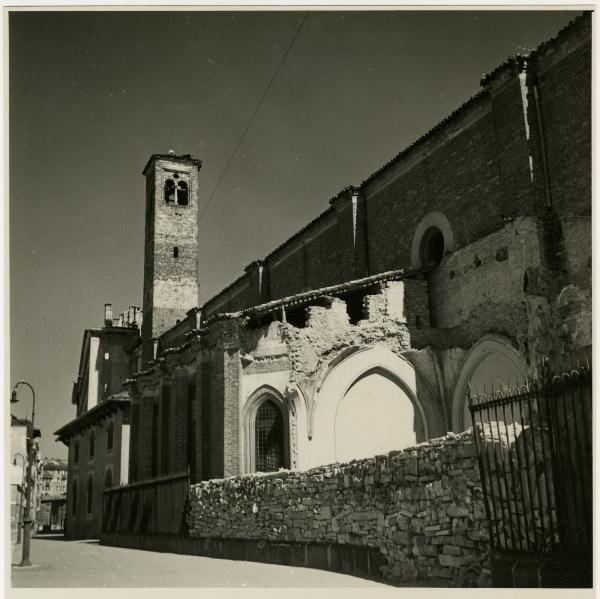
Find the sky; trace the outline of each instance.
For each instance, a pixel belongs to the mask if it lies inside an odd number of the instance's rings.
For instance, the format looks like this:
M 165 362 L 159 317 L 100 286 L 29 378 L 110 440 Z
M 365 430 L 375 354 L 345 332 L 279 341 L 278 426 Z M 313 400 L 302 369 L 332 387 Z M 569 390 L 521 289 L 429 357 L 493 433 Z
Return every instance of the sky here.
M 306 13 L 285 10 L 268 12 L 12 12 L 9 17 L 9 221 L 10 278 L 10 385 L 24 378 L 36 389 L 36 426 L 42 429 L 41 449 L 44 456 L 66 457 L 66 450 L 51 434 L 76 415 L 70 400 L 85 328 L 102 326 L 104 303 L 111 302 L 116 313 L 142 302 L 145 181 L 140 173 L 151 154 L 173 150 L 202 159 L 200 205 L 214 195 L 199 224 L 200 304 L 238 277 L 248 263 L 265 255 L 328 207 L 328 200 L 345 186 L 360 182 L 478 91 L 480 78 L 511 55 L 529 52 L 580 13 L 564 11 L 414 11 L 310 12 L 291 48 L 290 43 Z M 223 170 L 287 49 L 289 53 L 225 174 Z M 21 417 L 31 413 L 31 399 L 23 387 L 12 412 Z

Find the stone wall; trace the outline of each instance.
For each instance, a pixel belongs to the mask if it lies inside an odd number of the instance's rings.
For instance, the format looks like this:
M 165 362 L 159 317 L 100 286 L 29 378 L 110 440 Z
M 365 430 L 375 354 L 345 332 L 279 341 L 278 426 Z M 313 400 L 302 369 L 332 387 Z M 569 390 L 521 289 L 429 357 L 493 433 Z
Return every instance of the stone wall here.
M 412 448 L 345 464 L 333 464 L 302 472 L 286 471 L 206 481 L 192 486 L 188 519 L 190 534 L 193 538 L 237 539 L 243 542 L 250 540 L 304 544 L 329 544 L 340 549 L 353 546 L 378 549 L 386 559 L 379 576 L 391 582 L 407 582 L 448 586 L 490 586 L 487 525 L 475 450 L 471 432 L 458 435 L 450 434 Z

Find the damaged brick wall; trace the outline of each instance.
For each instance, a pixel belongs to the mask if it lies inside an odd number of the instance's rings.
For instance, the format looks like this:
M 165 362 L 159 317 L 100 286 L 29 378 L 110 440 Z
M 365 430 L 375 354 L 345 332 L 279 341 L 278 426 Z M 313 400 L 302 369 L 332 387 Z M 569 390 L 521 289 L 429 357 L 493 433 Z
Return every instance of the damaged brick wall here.
M 332 359 L 348 348 L 374 345 L 383 341 L 392 351 L 399 354 L 410 348 L 410 334 L 404 315 L 403 282 L 389 282 L 384 285 L 381 293 L 366 296 L 364 301 L 365 309 L 365 318 L 356 325 L 350 325 L 345 303 L 337 298 L 332 298 L 330 307 L 309 306 L 307 324 L 306 328 L 298 328 L 284 323 L 280 324 L 282 337 L 288 348 L 290 363 L 290 383 L 313 377 Z
M 412 448 L 350 463 L 324 466 L 303 472 L 288 471 L 207 481 L 192 486 L 188 519 L 190 535 L 197 538 L 208 537 L 308 543 L 315 542 L 378 548 L 387 560 L 381 568 L 381 576 L 391 581 L 466 586 L 490 586 L 487 525 L 475 451 L 471 432 L 459 435 L 449 434 Z

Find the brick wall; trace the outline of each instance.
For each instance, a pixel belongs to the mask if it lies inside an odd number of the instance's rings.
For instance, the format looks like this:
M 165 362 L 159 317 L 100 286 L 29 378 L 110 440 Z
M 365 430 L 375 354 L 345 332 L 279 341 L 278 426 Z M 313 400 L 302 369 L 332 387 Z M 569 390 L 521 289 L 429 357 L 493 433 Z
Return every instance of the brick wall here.
M 568 274 L 568 279 L 580 288 L 591 291 L 592 245 L 592 234 L 591 217 L 585 218 L 570 218 L 566 217 L 562 222 L 563 243 L 565 254 L 565 261 Z
M 589 216 L 591 211 L 591 21 L 589 17 L 580 20 L 556 43 L 550 44 L 537 53 L 534 63 L 537 80 L 548 165 L 552 203 L 559 214 Z
M 421 581 L 449 586 L 490 586 L 487 525 L 472 435 L 468 432 L 460 435 L 449 435 L 409 449 L 350 463 L 319 467 L 305 472 L 291 471 L 207 481 L 192 486 L 188 519 L 191 536 L 296 543 L 330 543 L 336 546 L 355 545 L 379 549 L 386 558 L 380 576 L 392 581 Z
M 429 212 L 440 211 L 447 217 L 453 230 L 456 246 L 460 247 L 503 227 L 506 218 L 539 215 L 546 209 L 547 193 L 541 143 L 545 144 L 549 185 L 554 205 L 559 214 L 589 215 L 591 203 L 591 82 L 590 17 L 581 20 L 532 55 L 525 74 L 520 74 L 517 62 L 501 68 L 483 82 L 483 91 L 361 185 L 356 214 L 356 228 L 354 232 L 350 192 L 344 191 L 331 201 L 333 206 L 264 260 L 264 276 L 272 299 L 386 270 L 411 267 L 411 247 L 417 223 Z M 255 294 L 229 289 L 219 296 L 226 297 L 228 310 L 256 304 Z M 540 99 L 539 111 L 535 100 L 534 83 Z M 219 295 L 208 305 L 218 304 Z
M 500 309 L 486 310 L 486 328 L 494 331 L 494 318 L 503 319 L 511 306 L 525 299 L 524 278 L 527 269 L 539 268 L 542 261 L 539 234 L 539 225 L 535 219 L 519 218 L 493 233 L 446 256 L 440 265 L 431 275 L 430 285 L 431 314 L 435 327 L 452 328 L 468 321 L 472 326 L 479 307 L 484 304 L 500 306 Z
M 144 343 L 144 361 L 152 359 L 151 338 L 158 336 L 184 318 L 187 311 L 198 305 L 198 273 L 197 269 L 198 237 L 197 221 L 198 205 L 199 165 L 190 160 L 164 156 L 151 161 L 145 173 L 147 178 L 144 281 L 144 320 L 149 319 L 141 324 Z M 169 204 L 165 201 L 165 184 L 168 179 L 175 182 L 184 181 L 188 184 L 188 206 Z

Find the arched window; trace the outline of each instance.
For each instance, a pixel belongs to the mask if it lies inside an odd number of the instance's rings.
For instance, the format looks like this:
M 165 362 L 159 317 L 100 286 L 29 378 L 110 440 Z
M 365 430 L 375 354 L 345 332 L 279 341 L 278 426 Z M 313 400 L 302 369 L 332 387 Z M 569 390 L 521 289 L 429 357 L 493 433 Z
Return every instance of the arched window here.
M 75 465 L 76 464 L 78 464 L 79 460 L 79 447 L 80 447 L 78 438 L 76 439 L 74 443 L 73 456 Z
M 187 206 L 189 198 L 188 197 L 188 184 L 184 181 L 179 181 L 177 185 L 177 203 L 182 206 Z
M 112 486 L 112 469 L 109 468 L 106 472 L 105 476 L 104 487 L 106 489 L 110 489 Z
M 261 404 L 256 413 L 255 426 L 255 467 L 256 471 L 264 472 L 275 471 L 284 466 L 284 421 L 282 413 L 277 404 L 273 401 L 269 399 Z
M 89 474 L 87 481 L 87 513 L 90 514 L 93 508 L 93 475 Z
M 436 266 L 441 260 L 444 254 L 445 243 L 443 233 L 438 227 L 432 226 L 425 231 L 422 238 L 420 248 L 420 254 L 421 264 L 424 266 Z
M 95 432 L 96 431 L 92 430 L 89 437 L 89 459 L 93 459 L 94 458 L 95 450 Z
M 175 246 L 173 249 L 173 257 L 177 259 L 179 256 L 179 250 L 178 246 Z
M 164 192 L 164 196 L 166 204 L 174 204 L 176 200 L 175 196 L 176 190 L 175 183 L 172 179 L 168 179 L 165 181 Z
M 114 424 L 111 420 L 109 423 L 107 427 L 107 451 L 112 451 L 113 447 L 114 439 Z
M 77 486 L 77 480 L 74 480 L 72 486 L 71 512 L 74 515 L 76 515 L 77 511 L 78 489 Z

